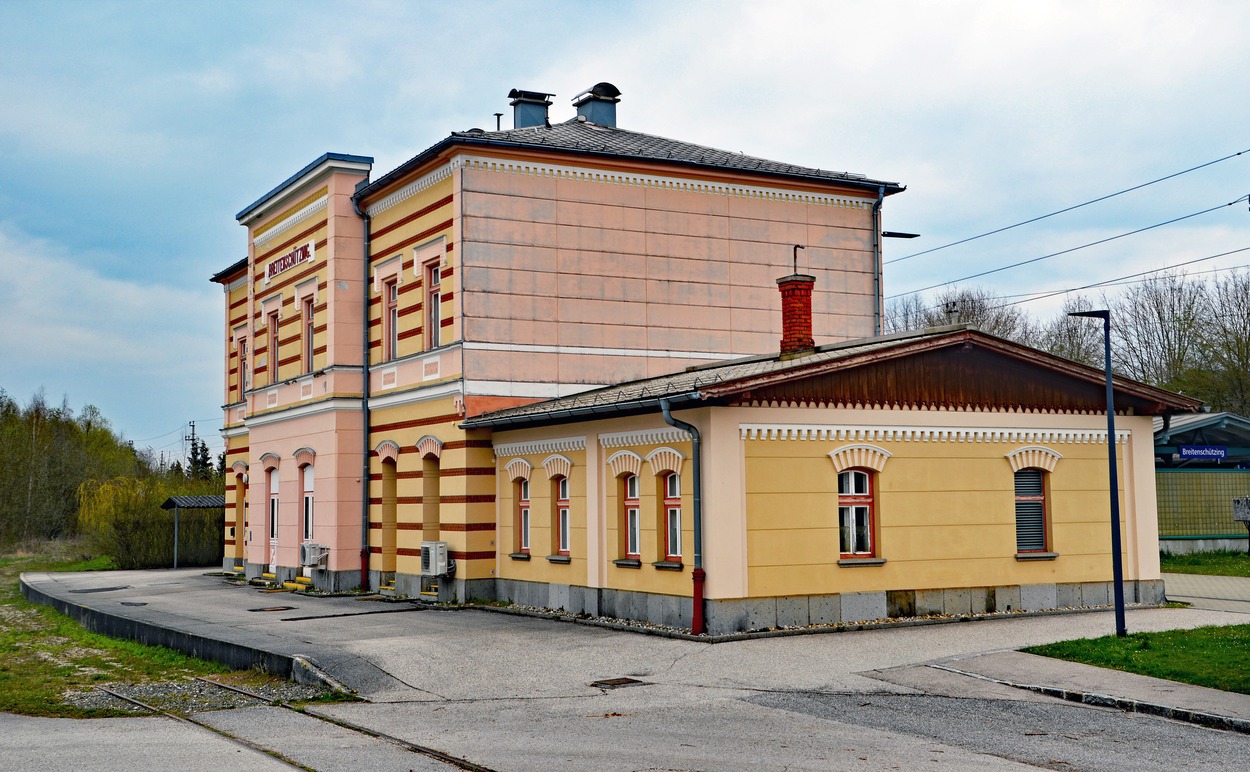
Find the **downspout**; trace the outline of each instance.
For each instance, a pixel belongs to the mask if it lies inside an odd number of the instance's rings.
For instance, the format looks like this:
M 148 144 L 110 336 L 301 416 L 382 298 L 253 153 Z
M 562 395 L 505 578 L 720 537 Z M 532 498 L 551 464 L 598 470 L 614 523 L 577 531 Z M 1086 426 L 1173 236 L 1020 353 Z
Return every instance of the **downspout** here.
M 369 335 L 370 281 L 371 217 L 360 209 L 358 198 L 353 195 L 352 200 L 354 211 L 362 218 L 364 227 L 363 251 L 362 314 L 362 438 L 361 551 L 360 588 L 367 591 L 369 587 L 369 539 L 370 437 L 371 419 L 369 406 L 370 392 L 370 375 L 369 371 L 370 341 Z
M 671 415 L 669 399 L 661 399 L 660 404 L 664 420 L 670 425 L 692 434 L 693 492 L 693 518 L 694 554 L 692 610 L 692 634 L 699 635 L 704 634 L 704 591 L 705 575 L 702 558 L 702 503 L 701 498 L 702 476 L 701 453 L 701 436 L 699 430 L 693 425 L 675 418 Z
M 872 223 L 874 231 L 874 335 L 879 336 L 883 334 L 883 306 L 882 273 L 883 269 L 881 239 L 881 209 L 885 195 L 884 186 L 880 186 L 878 190 L 878 197 L 872 208 Z

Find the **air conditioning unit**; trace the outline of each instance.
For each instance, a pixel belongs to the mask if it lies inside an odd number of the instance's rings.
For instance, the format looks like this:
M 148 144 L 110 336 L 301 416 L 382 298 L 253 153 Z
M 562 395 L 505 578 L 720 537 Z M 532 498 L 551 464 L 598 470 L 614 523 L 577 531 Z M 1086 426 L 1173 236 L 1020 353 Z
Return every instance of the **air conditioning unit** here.
M 328 547 L 324 545 L 311 542 L 304 542 L 299 545 L 300 549 L 299 560 L 301 566 L 317 566 L 322 564 L 326 559 L 328 555 Z
M 421 571 L 423 576 L 440 576 L 448 572 L 448 550 L 446 541 L 423 541 L 421 549 Z

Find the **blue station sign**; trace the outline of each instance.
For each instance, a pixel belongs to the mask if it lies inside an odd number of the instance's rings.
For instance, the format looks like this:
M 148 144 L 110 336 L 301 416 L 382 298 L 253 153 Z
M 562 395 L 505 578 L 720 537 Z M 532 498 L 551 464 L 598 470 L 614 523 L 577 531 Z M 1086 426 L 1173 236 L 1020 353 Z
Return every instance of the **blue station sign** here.
M 1183 445 L 1178 447 L 1180 459 L 1221 460 L 1227 458 L 1227 447 L 1223 446 L 1213 446 Z

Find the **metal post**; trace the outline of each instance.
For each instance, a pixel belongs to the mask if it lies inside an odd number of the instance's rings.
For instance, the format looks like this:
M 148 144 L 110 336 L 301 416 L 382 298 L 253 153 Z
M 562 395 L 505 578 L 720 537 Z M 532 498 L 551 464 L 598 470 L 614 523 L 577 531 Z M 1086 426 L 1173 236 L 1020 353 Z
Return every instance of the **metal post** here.
M 1068 315 L 1103 319 L 1104 332 L 1104 353 L 1106 390 L 1107 439 L 1111 512 L 1112 558 L 1116 632 L 1117 637 L 1125 637 L 1127 633 L 1125 618 L 1121 545 L 1120 512 L 1116 455 L 1115 419 L 1110 336 L 1110 310 L 1072 312 Z
M 178 568 L 178 553 L 179 531 L 179 515 L 180 507 L 175 506 L 174 511 L 175 515 L 174 528 L 174 545 L 173 566 L 174 570 Z

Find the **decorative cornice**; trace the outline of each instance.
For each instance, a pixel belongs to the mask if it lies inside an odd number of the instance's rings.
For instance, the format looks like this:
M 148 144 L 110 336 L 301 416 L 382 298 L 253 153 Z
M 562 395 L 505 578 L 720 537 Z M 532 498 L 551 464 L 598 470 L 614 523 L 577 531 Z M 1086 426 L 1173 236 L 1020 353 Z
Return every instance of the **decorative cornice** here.
M 280 233 L 311 218 L 314 214 L 327 208 L 328 204 L 328 195 L 324 195 L 281 221 L 269 227 L 261 234 L 254 237 L 253 242 L 254 246 L 259 249 L 271 241 Z
M 384 440 L 375 447 L 374 451 L 382 461 L 386 461 L 397 462 L 398 457 L 400 450 L 399 444 L 392 440 Z
M 807 192 L 798 192 L 781 188 L 722 183 L 671 176 L 610 171 L 567 165 L 466 156 L 460 158 L 463 169 L 590 182 L 613 185 L 673 190 L 714 195 L 779 201 L 857 209 L 869 209 L 873 203 L 872 199 Z
M 683 351 L 668 350 L 560 345 L 477 342 L 464 342 L 465 350 L 476 350 L 589 355 L 639 357 L 677 359 L 695 359 L 713 361 L 722 361 L 748 355 L 741 353 Z M 596 384 L 587 388 L 598 388 L 602 385 Z
M 566 452 L 584 450 L 586 446 L 586 437 L 571 437 L 503 443 L 494 444 L 494 452 L 497 457 L 501 457 Z
M 652 429 L 637 430 L 633 431 L 600 434 L 598 439 L 601 446 L 605 448 L 618 448 L 631 446 L 672 443 L 690 442 L 690 434 L 673 427 L 664 426 Z
M 868 442 L 939 442 L 964 443 L 1101 444 L 1106 443 L 1106 431 L 1093 429 L 1000 428 L 867 426 L 774 424 L 740 424 L 740 437 L 744 440 L 802 440 Z M 1131 435 L 1131 430 L 1116 430 L 1117 444 L 1123 444 Z
M 437 459 L 441 458 L 441 454 L 444 444 L 442 441 L 432 435 L 425 435 L 416 442 L 415 446 L 419 457 L 424 458 L 431 456 Z
M 453 170 L 460 167 L 462 163 L 460 159 L 453 159 L 452 161 L 430 172 L 371 205 L 365 210 L 370 217 L 375 216 L 450 177 Z
M 1025 446 L 1006 454 L 1014 472 L 1029 468 L 1039 468 L 1049 472 L 1054 472 L 1057 461 L 1061 459 L 1062 455 L 1051 449 L 1039 446 Z
M 264 414 L 248 417 L 245 424 L 249 427 L 261 426 L 282 421 L 331 412 L 360 412 L 360 398 L 334 398 L 312 404 L 278 409 Z

